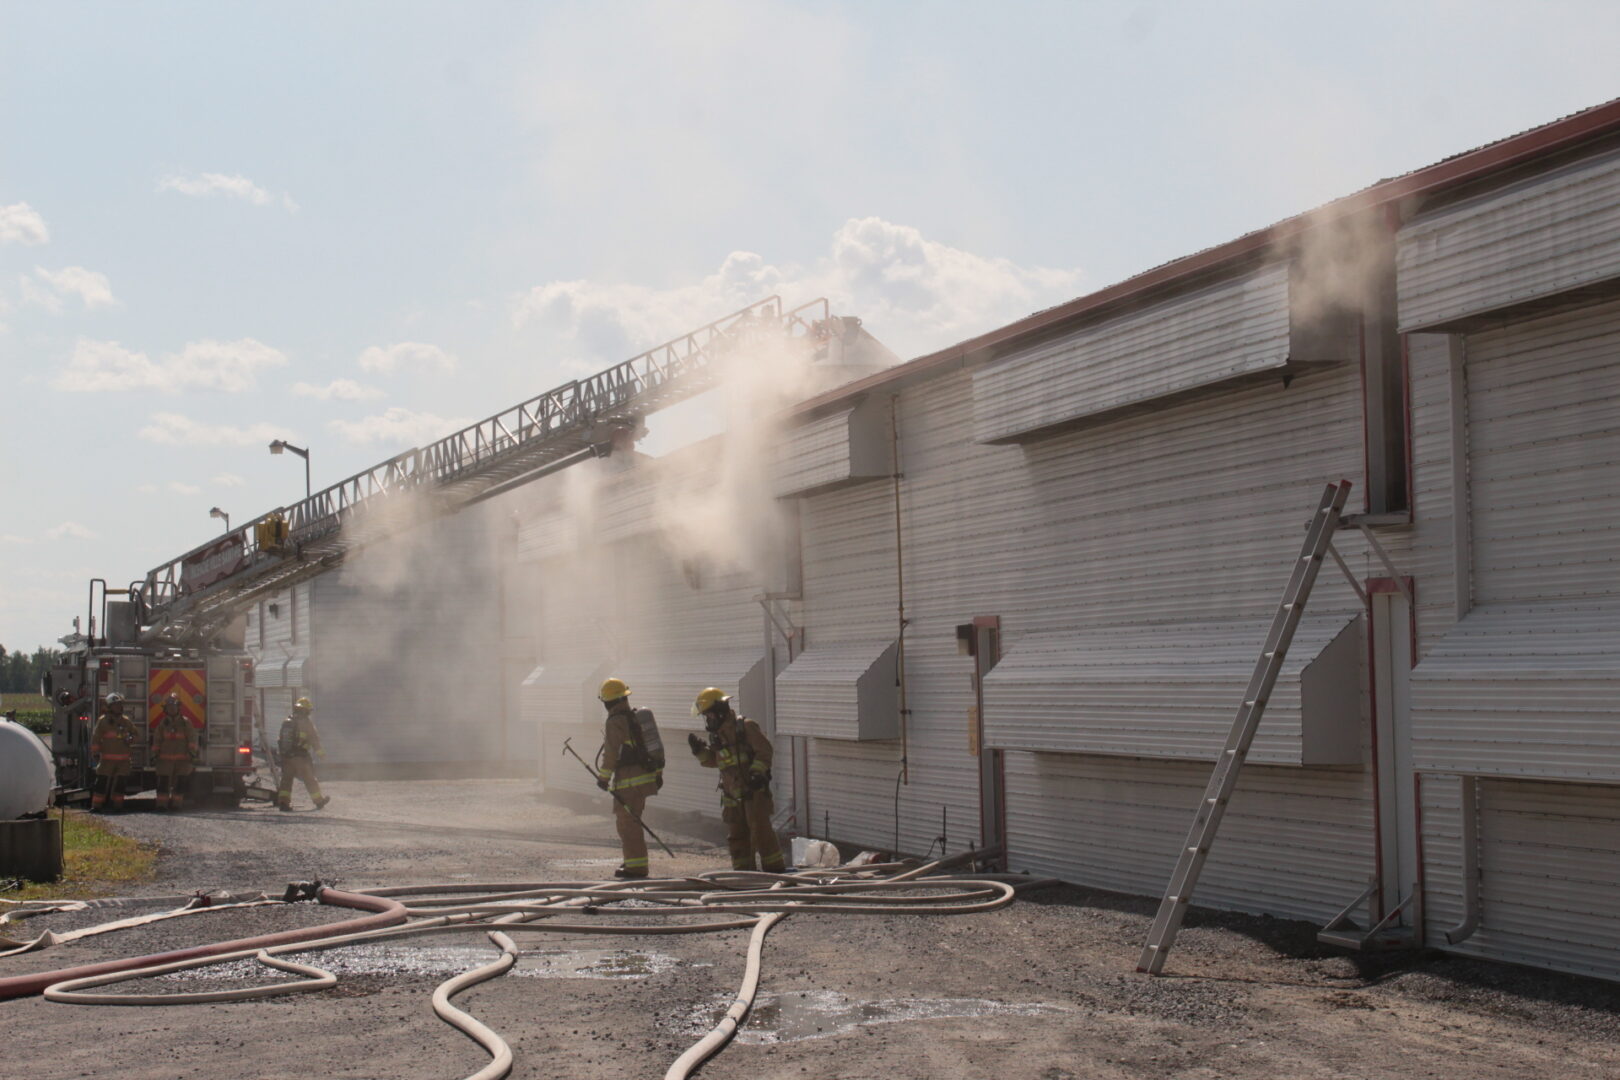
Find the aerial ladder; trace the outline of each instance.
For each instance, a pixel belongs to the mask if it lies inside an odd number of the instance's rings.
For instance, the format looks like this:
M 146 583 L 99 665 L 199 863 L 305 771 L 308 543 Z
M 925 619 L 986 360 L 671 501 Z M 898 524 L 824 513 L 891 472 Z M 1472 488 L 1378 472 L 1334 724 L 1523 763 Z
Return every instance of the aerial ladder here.
M 159 565 L 132 587 L 145 643 L 196 648 L 205 646 L 259 598 L 328 571 L 367 545 L 410 530 L 427 518 L 448 515 L 594 457 L 605 456 L 637 433 L 645 416 L 715 387 L 725 361 L 771 342 L 809 350 L 811 359 L 855 364 L 864 347 L 877 346 L 854 317 L 834 317 L 825 298 L 788 310 L 774 295 L 583 379 L 568 382 L 425 446 L 408 450 L 291 505 L 270 511 L 201 546 Z

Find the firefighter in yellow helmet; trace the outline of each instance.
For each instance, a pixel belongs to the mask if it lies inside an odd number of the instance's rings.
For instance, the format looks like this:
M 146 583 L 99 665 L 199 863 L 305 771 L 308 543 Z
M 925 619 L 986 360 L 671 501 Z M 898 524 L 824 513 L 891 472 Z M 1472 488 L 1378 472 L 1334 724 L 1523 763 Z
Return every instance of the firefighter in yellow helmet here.
M 650 870 L 646 838 L 639 820 L 644 812 L 646 800 L 662 786 L 662 747 L 660 742 L 655 757 L 647 743 L 645 731 L 651 724 L 651 710 L 634 710 L 629 701 L 630 687 L 621 679 L 614 677 L 603 681 L 598 696 L 606 710 L 603 744 L 597 758 L 597 787 L 613 793 L 615 824 L 621 843 L 623 863 L 615 872 L 616 877 L 627 879 L 646 878 Z M 646 714 L 645 725 L 637 714 Z
M 308 697 L 300 697 L 295 702 L 290 716 L 284 719 L 278 734 L 278 754 L 280 758 L 280 779 L 278 787 L 277 805 L 279 810 L 290 812 L 293 780 L 302 781 L 317 810 L 322 809 L 331 799 L 323 795 L 314 772 L 312 755 L 325 756 L 318 731 L 312 720 L 313 704 Z
M 91 733 L 89 746 L 96 758 L 94 786 L 90 811 L 121 810 L 124 802 L 124 782 L 132 770 L 132 749 L 138 733 L 134 724 L 124 713 L 125 697 L 116 691 L 105 698 L 104 709 Z
M 728 829 L 728 845 L 734 869 L 752 870 L 758 854 L 760 868 L 771 873 L 784 871 L 784 860 L 772 821 L 774 810 L 770 787 L 773 746 L 755 721 L 737 715 L 724 691 L 711 687 L 700 692 L 692 711 L 704 719 L 708 735 L 707 740 L 694 733 L 688 735 L 689 746 L 701 765 L 719 769 L 722 818 Z
M 187 778 L 192 774 L 198 751 L 198 740 L 196 730 L 184 714 L 180 697 L 175 693 L 169 693 L 163 703 L 162 713 L 152 735 L 157 783 L 156 805 L 158 809 L 180 810 L 184 800 L 183 788 Z

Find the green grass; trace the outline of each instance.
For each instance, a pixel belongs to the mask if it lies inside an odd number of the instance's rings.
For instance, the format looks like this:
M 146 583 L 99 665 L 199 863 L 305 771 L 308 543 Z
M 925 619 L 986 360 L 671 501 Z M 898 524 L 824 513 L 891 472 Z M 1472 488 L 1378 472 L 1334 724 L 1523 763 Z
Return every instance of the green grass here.
M 152 881 L 157 849 L 116 832 L 101 821 L 85 812 L 69 810 L 66 816 L 64 840 L 65 869 L 63 879 L 53 883 L 18 883 L 13 880 L 0 880 L 0 884 L 13 887 L 0 889 L 0 898 L 15 900 L 84 899 L 117 894 L 128 886 Z
M 39 735 L 49 735 L 53 720 L 53 710 L 48 699 L 39 694 L 17 693 L 8 693 L 0 694 L 0 714 L 8 714 L 15 710 L 17 722 Z

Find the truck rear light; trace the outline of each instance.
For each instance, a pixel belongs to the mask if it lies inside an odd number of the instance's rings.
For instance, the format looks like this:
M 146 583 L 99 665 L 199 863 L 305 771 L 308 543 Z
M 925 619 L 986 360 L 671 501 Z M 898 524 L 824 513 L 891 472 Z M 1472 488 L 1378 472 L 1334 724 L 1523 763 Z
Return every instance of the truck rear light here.
M 238 755 L 245 757 L 251 757 L 252 750 L 250 745 L 240 745 L 237 750 Z
M 240 662 L 243 673 L 244 684 L 251 685 L 254 683 L 254 668 L 252 659 L 244 659 Z

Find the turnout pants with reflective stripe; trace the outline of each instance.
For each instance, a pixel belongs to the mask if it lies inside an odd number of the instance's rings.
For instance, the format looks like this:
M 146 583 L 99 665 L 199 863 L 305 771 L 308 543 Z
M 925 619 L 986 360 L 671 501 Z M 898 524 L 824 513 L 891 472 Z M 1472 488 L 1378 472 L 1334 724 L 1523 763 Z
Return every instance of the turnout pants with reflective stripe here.
M 770 872 L 781 872 L 785 865 L 773 824 L 774 805 L 769 790 L 763 790 L 736 798 L 722 796 L 722 819 L 728 829 L 728 845 L 734 869 L 750 870 L 755 868 L 755 853 L 759 859 L 759 869 Z
M 282 759 L 278 795 L 278 802 L 283 805 L 290 805 L 294 780 L 301 780 L 311 800 L 319 800 L 322 796 L 320 787 L 315 775 L 312 760 L 305 756 L 293 756 Z
M 614 805 L 615 824 L 621 842 L 624 868 L 631 873 L 646 874 L 649 866 L 648 849 L 644 831 L 632 815 L 640 816 L 644 811 L 647 798 L 653 789 L 651 785 L 640 785 L 618 790 Z

